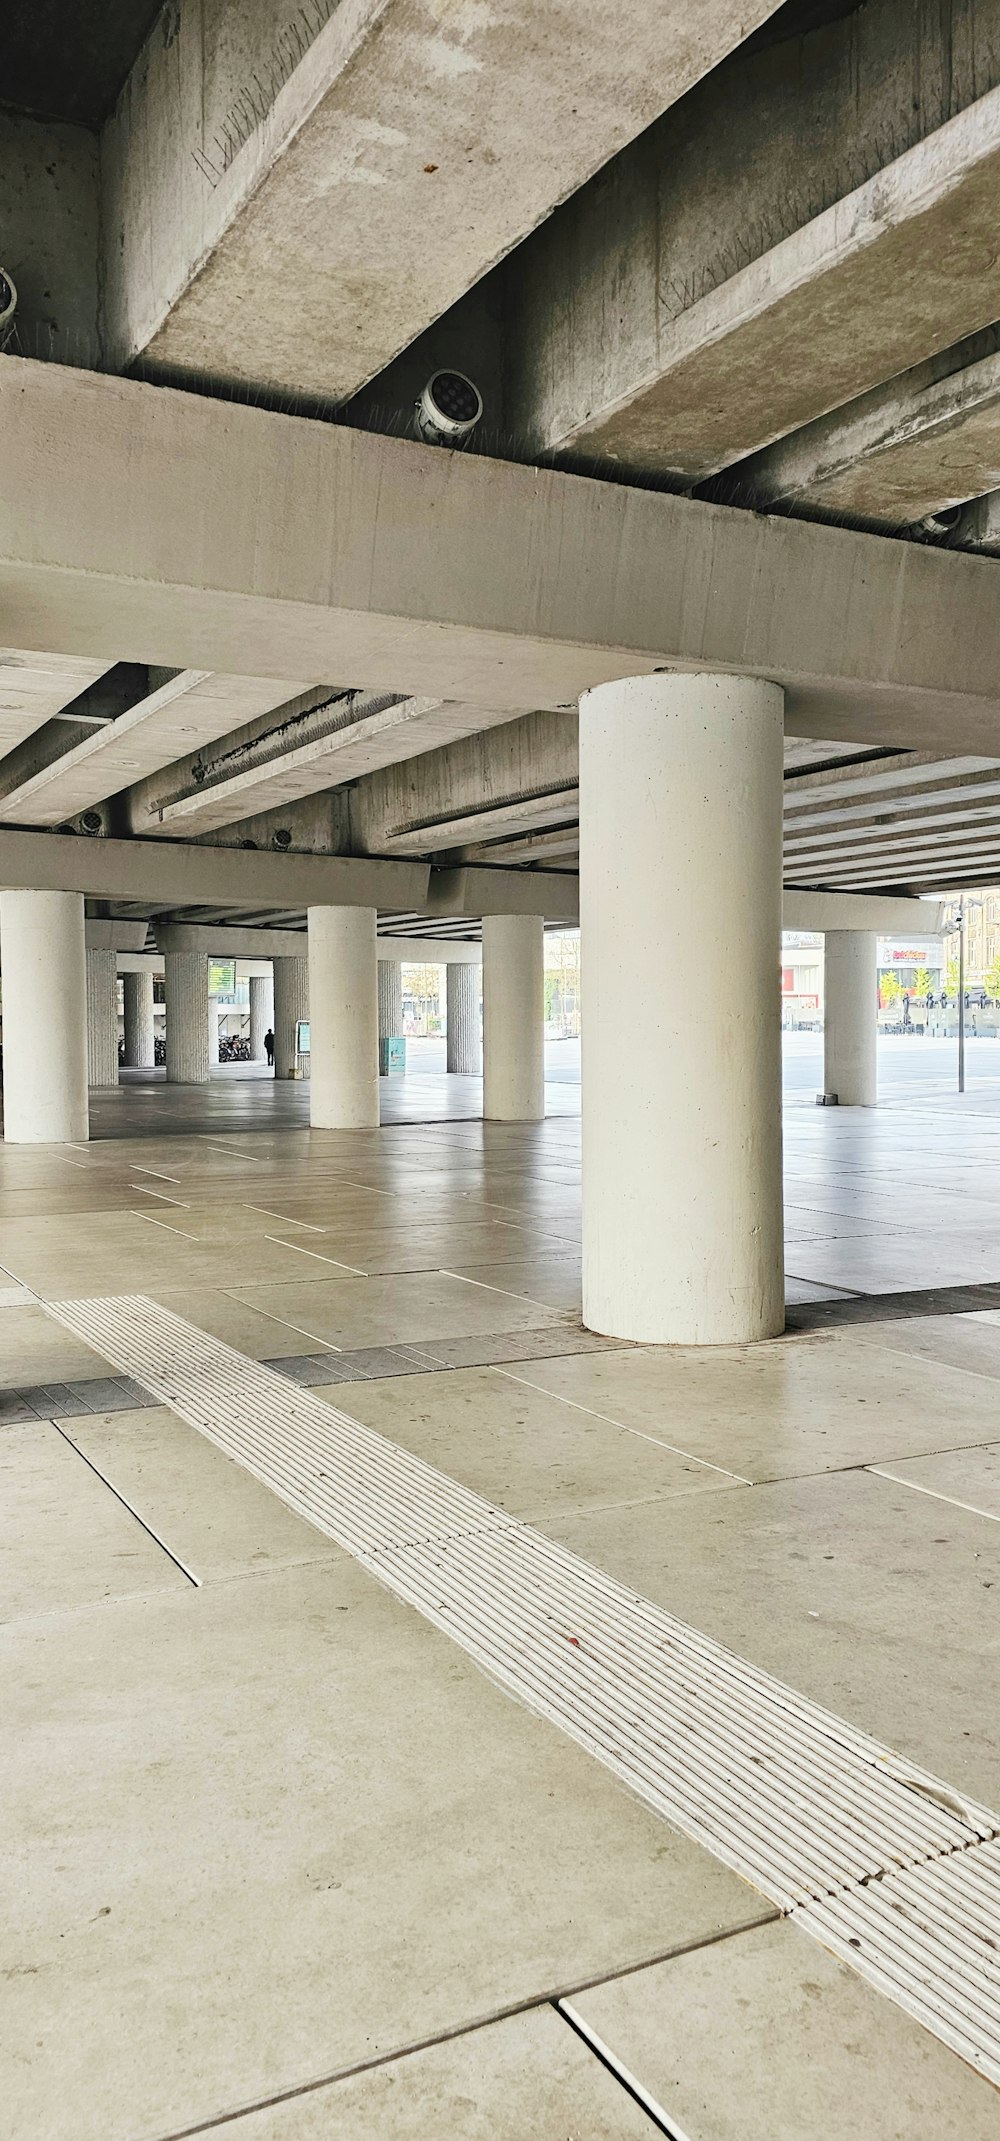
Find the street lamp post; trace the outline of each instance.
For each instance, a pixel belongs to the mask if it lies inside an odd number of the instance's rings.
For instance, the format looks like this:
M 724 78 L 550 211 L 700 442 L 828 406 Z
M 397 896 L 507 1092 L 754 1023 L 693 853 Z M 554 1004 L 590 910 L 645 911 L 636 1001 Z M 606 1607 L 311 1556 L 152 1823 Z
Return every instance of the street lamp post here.
M 965 1040 L 964 935 L 965 913 L 963 905 L 956 916 L 959 944 L 958 1001 L 958 1090 L 961 1095 L 965 1090 Z

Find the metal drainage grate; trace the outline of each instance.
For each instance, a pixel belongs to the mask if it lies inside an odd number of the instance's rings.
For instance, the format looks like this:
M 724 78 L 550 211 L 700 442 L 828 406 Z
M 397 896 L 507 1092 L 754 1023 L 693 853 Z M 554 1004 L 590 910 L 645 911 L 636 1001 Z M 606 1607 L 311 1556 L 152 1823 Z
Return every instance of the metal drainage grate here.
M 44 1303 L 50 1313 L 251 1472 L 462 1647 L 488 1675 L 558 1726 L 670 1822 L 704 1846 L 996 2083 L 1000 2083 L 1000 1820 L 899 1756 L 401 1448 L 142 1296 Z

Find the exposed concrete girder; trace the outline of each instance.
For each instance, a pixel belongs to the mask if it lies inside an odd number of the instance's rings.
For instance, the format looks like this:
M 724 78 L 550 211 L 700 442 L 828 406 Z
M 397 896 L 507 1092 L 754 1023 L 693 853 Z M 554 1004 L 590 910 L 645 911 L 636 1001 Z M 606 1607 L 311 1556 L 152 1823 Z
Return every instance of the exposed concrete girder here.
M 5 755 L 57 715 L 102 674 L 109 665 L 108 660 L 94 660 L 72 655 L 46 655 L 10 647 L 0 648 L 0 756 Z
M 189 766 L 169 768 L 158 782 L 146 785 L 150 792 L 132 800 L 132 827 L 136 833 L 191 831 L 200 834 L 314 793 L 359 779 L 380 766 L 405 760 L 509 718 L 509 709 L 492 710 L 428 698 L 399 698 L 392 705 L 359 715 L 262 763 L 249 765 L 201 788 L 190 779 Z M 170 776 L 176 773 L 188 781 L 187 793 L 156 803 L 155 789 L 166 791 Z M 221 746 L 236 740 L 223 738 Z
M 187 668 L 140 700 L 110 724 L 92 730 L 60 756 L 19 781 L 0 801 L 0 821 L 30 825 L 54 825 L 113 794 L 142 774 L 171 760 L 180 751 L 214 739 L 237 721 L 277 706 L 305 688 L 297 681 L 220 674 Z
M 265 677 L 297 669 L 432 695 L 518 709 L 572 704 L 589 685 L 666 666 L 717 668 L 783 682 L 790 732 L 1000 754 L 1000 611 L 991 561 L 462 455 L 57 367 L 0 358 L 5 477 L 0 499 L 0 596 L 16 643 L 94 656 L 112 646 L 121 657 Z
M 306 929 L 255 929 L 230 924 L 212 924 L 167 924 L 156 929 L 158 952 L 162 955 L 166 950 L 197 951 L 221 958 L 249 959 L 264 961 L 283 956 L 308 956 L 308 934 Z M 423 963 L 482 962 L 481 941 L 377 935 L 378 958 Z
M 993 332 L 959 349 L 915 367 L 767 449 L 733 472 L 754 502 L 895 529 L 951 508 L 1000 484 L 1000 349 L 974 357 L 970 352 L 984 339 L 997 343 Z
M 148 921 L 131 921 L 124 919 L 88 919 L 85 923 L 86 944 L 88 949 L 114 949 L 126 952 L 140 952 L 145 945 L 148 931 Z
M 566 859 L 579 855 L 579 824 L 575 821 L 570 825 L 547 827 L 510 838 L 470 845 L 455 859 L 464 864 L 515 864 L 533 861 L 546 862 L 552 859 Z
M 1000 39 L 993 5 L 962 11 L 961 36 L 949 8 L 921 9 L 902 1 L 865 9 L 791 53 L 733 60 L 554 218 L 514 262 L 511 422 L 530 450 L 616 458 L 625 468 L 697 482 L 1000 317 L 1000 268 L 992 238 L 1000 141 Z
M 413 855 L 453 848 L 467 840 L 486 837 L 491 830 L 501 834 L 534 825 L 544 826 L 553 817 L 575 812 L 578 805 L 578 787 L 549 788 L 539 795 L 521 795 L 504 802 L 484 805 L 448 819 L 434 819 L 383 835 L 379 843 L 380 851 L 388 854 Z
M 548 920 L 575 926 L 579 921 L 579 879 L 575 874 L 554 872 L 463 867 L 431 871 L 427 912 L 441 920 L 451 915 L 511 913 L 542 915 Z
M 158 20 L 103 135 L 104 226 L 122 242 L 106 246 L 105 309 L 114 359 L 121 365 L 140 353 L 175 376 L 190 371 L 338 400 L 349 396 L 446 309 L 563 199 L 670 105 L 774 8 L 775 0 L 644 0 L 630 9 L 627 38 L 605 6 L 578 3 L 569 18 L 559 0 L 517 0 L 503 8 L 435 6 L 432 0 L 343 0 L 308 44 L 294 16 L 276 38 L 274 9 L 228 0 L 179 0 L 168 37 Z

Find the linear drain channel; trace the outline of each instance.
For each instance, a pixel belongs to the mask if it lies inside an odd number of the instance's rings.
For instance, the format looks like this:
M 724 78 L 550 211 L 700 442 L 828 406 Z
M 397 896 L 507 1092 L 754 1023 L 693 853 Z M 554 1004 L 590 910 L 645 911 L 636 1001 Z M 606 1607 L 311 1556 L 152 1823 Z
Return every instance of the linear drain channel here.
M 42 1304 L 48 1312 L 242 1465 L 463 1648 L 490 1677 L 559 1727 L 669 1822 L 699 1842 L 993 2081 L 1000 2085 L 1000 1819 L 896 1754 L 383 1437 L 141 1295 Z

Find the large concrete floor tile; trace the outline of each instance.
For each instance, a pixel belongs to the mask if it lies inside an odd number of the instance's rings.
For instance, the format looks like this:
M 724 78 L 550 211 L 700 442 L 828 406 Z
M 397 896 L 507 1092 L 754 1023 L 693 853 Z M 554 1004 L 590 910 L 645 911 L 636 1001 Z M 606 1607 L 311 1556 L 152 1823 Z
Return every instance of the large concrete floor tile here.
M 704 1492 L 733 1486 L 732 1477 L 670 1452 L 660 1445 L 590 1417 L 526 1385 L 515 1375 L 483 1368 L 321 1388 L 315 1394 L 336 1409 L 364 1422 L 512 1514 L 531 1519 L 551 1511 L 617 1504 L 650 1497 Z
M 939 2041 L 796 1928 L 782 1924 L 760 1928 L 580 1994 L 571 2005 L 689 2141 L 838 2141 L 849 2134 L 856 2141 L 999 2141 L 1000 2095 Z
M 281 1564 L 328 1558 L 340 1551 L 328 1537 L 294 1513 L 272 1492 L 166 1408 L 71 1417 L 60 1424 L 64 1434 L 166 1547 L 199 1579 L 265 1569 Z
M 880 1229 L 861 1239 L 832 1238 L 790 1245 L 787 1261 L 795 1276 L 829 1283 L 863 1293 L 891 1292 L 901 1289 L 1000 1281 L 1000 1234 L 984 1234 L 973 1227 L 967 1234 L 944 1232 L 935 1220 L 927 1218 L 903 1236 Z
M 187 1579 L 53 1425 L 35 1420 L 0 1430 L 0 1620 L 9 1621 L 23 1615 L 38 1615 L 149 1590 L 187 1588 Z
M 549 1243 L 534 1253 L 495 1262 L 456 1261 L 451 1265 L 457 1274 L 502 1291 L 524 1296 L 554 1308 L 573 1311 L 579 1316 L 581 1308 L 581 1261 L 579 1253 L 547 1254 L 544 1247 L 568 1249 L 568 1245 Z
M 856 1339 L 852 1330 L 828 1330 L 750 1347 L 634 1349 L 546 1361 L 523 1372 L 537 1386 L 753 1480 L 791 1476 L 996 1439 L 997 1404 L 991 1385 L 933 1361 L 911 1362 Z
M 883 1322 L 874 1321 L 858 1327 L 855 1335 L 860 1342 L 886 1349 L 891 1352 L 944 1363 L 971 1373 L 1000 1381 L 1000 1316 L 991 1310 L 951 1315 L 892 1318 Z
M 243 1305 L 272 1314 L 304 1332 L 343 1349 L 536 1328 L 562 1320 L 559 1313 L 528 1301 L 503 1296 L 446 1274 L 416 1273 L 385 1277 L 333 1278 L 322 1282 L 232 1288 L 232 1298 Z
M 996 1520 L 1000 1520 L 1000 1444 L 992 1447 L 957 1450 L 924 1457 L 896 1460 L 878 1472 L 926 1493 L 949 1501 Z
M 658 2129 L 552 2006 L 542 2006 L 400 2058 L 281 2104 L 259 2110 L 207 2131 L 204 2141 L 653 2141 Z
M 651 1816 L 578 1747 L 493 1687 L 454 1646 L 346 1559 L 121 1604 L 106 1612 L 17 1624 L 1 1638 L 12 1696 L 0 1758 L 5 1825 L 2 1913 L 9 1964 L 0 1983 L 0 2098 L 17 2141 L 119 2141 L 171 2133 L 576 1984 L 767 1915 L 758 1897 L 714 1860 Z
M 876 1473 L 857 1471 L 618 1509 L 546 1517 L 541 1528 L 584 1558 L 803 1693 L 989 1805 L 1000 1809 L 1000 1707 L 987 1696 L 1000 1670 L 1000 1529 L 985 1517 L 945 1505 Z
M 332 1350 L 322 1340 L 292 1328 L 278 1317 L 252 1307 L 232 1294 L 211 1288 L 187 1289 L 149 1285 L 142 1281 L 139 1288 L 166 1308 L 253 1359 L 265 1360 L 307 1352 L 319 1354 Z
M 116 1371 L 100 1356 L 55 1321 L 38 1306 L 0 1307 L 0 1389 L 10 1389 L 113 1375 Z

